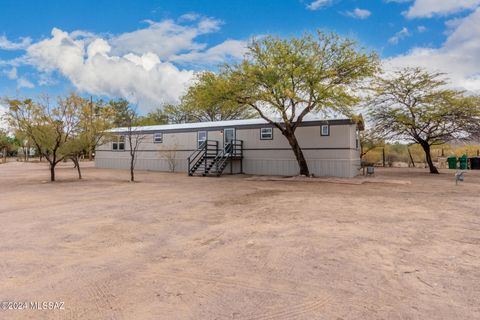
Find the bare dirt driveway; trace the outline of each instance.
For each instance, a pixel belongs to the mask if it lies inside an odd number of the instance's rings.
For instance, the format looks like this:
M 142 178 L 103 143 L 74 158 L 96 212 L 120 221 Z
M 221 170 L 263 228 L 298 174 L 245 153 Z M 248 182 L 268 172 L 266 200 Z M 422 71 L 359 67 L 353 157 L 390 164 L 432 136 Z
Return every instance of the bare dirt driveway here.
M 183 174 L 137 172 L 139 183 L 128 183 L 128 171 L 85 168 L 83 181 L 75 181 L 75 172 L 69 163 L 58 168 L 58 183 L 46 182 L 49 172 L 44 164 L 13 163 L 0 164 L 0 301 L 64 301 L 64 310 L 0 310 L 0 319 L 330 319 L 480 319 L 480 172 L 468 172 L 464 183 L 455 187 L 452 171 L 432 177 L 422 169 L 379 170 L 372 183 L 362 183 L 364 178 L 337 182 L 273 181 L 238 176 L 215 178 L 188 177 Z

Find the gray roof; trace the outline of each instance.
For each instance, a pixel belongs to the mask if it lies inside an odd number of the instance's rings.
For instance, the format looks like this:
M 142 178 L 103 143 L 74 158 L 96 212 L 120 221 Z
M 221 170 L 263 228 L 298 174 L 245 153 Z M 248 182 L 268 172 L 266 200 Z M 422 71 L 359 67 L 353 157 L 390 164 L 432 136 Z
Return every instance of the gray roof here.
M 154 132 L 169 131 L 197 131 L 194 129 L 208 129 L 213 128 L 236 127 L 257 127 L 263 125 L 271 125 L 265 120 L 260 118 L 258 119 L 232 120 L 222 121 L 215 121 L 191 123 L 171 124 L 161 125 L 145 126 L 133 127 L 131 131 L 138 131 L 145 132 L 150 131 Z M 331 120 L 311 119 L 303 119 L 302 125 L 308 126 L 309 125 L 314 125 L 322 123 L 339 124 L 351 124 L 354 122 L 350 119 L 335 119 Z M 108 131 L 113 132 L 125 132 L 129 129 L 125 127 L 115 128 Z M 281 124 L 281 121 L 277 122 Z

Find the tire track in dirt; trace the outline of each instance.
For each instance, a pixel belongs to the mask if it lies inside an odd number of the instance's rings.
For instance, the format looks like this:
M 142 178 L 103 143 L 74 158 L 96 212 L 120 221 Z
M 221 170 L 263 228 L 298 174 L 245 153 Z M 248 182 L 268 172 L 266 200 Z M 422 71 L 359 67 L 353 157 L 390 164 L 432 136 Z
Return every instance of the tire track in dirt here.
M 273 312 L 262 315 L 249 315 L 240 319 L 259 320 L 268 320 L 295 319 L 304 316 L 308 316 L 309 319 L 311 319 L 311 314 L 323 308 L 333 299 L 329 296 L 325 296 L 325 297 L 302 303 L 291 306 L 285 307 Z
M 194 292 L 194 296 L 203 298 L 209 301 L 214 301 L 214 303 L 208 305 L 208 313 L 218 316 L 221 316 L 227 318 L 234 317 L 232 318 L 237 319 L 236 315 L 240 315 L 237 308 L 235 308 L 235 302 L 238 302 L 234 295 L 229 295 L 223 288 L 217 286 L 207 287 L 208 283 L 197 283 Z M 256 295 L 249 301 L 252 305 L 248 307 L 253 310 L 260 310 L 268 306 L 272 305 L 273 302 L 272 295 L 266 294 L 262 292 L 260 293 L 253 291 Z M 241 295 L 244 300 L 246 295 Z
M 230 289 L 236 289 L 252 291 L 258 294 L 254 301 L 256 301 L 254 310 L 262 310 L 264 306 L 270 306 L 273 302 L 272 296 L 284 297 L 288 300 L 307 300 L 306 302 L 289 304 L 274 311 L 261 314 L 252 313 L 247 315 L 237 314 L 236 319 L 268 320 L 272 319 L 295 319 L 304 317 L 311 318 L 311 315 L 324 308 L 332 298 L 329 294 L 322 294 L 312 299 L 310 294 L 297 291 L 302 285 L 296 287 L 296 291 L 284 290 L 277 287 L 283 285 L 277 280 L 272 279 L 266 287 L 262 287 L 240 281 L 213 276 L 197 275 L 189 273 L 185 273 L 171 272 L 171 274 L 159 274 L 156 276 L 171 280 L 186 281 L 195 287 L 193 290 L 195 294 L 208 300 L 214 299 L 215 303 L 208 306 L 209 312 L 223 317 L 225 316 L 225 310 L 233 309 L 225 297 L 229 296 L 223 291 Z M 304 291 L 318 290 L 318 289 L 306 283 L 303 287 Z M 198 283 L 213 285 L 213 287 L 206 288 Z M 291 284 L 288 281 L 282 280 L 280 282 Z
M 202 275 L 189 274 L 185 273 L 179 274 L 173 274 L 176 272 L 172 272 L 172 274 L 157 274 L 157 276 L 169 279 L 185 280 L 194 281 L 198 281 L 211 283 L 217 285 L 221 285 L 229 287 L 239 288 L 270 294 L 285 295 L 305 298 L 307 295 L 296 292 L 285 290 L 271 288 L 259 287 L 251 284 L 247 284 L 244 282 L 222 278 Z
M 76 302 L 79 302 L 77 309 L 90 309 L 94 308 L 98 319 L 122 320 L 123 318 L 122 314 L 118 312 L 118 308 L 116 308 L 114 303 L 110 300 L 116 296 L 111 293 L 110 287 L 108 286 L 109 280 L 108 278 L 98 277 L 98 274 L 87 274 L 83 271 L 75 270 L 76 276 L 73 292 L 83 292 L 87 296 L 81 297 L 83 296 L 73 295 L 78 299 L 70 301 L 74 306 Z M 83 317 L 78 317 L 73 311 L 66 319 L 80 319 Z M 93 281 L 90 279 L 98 279 Z M 81 313 L 83 311 L 77 310 Z M 82 299 L 79 301 L 78 298 Z

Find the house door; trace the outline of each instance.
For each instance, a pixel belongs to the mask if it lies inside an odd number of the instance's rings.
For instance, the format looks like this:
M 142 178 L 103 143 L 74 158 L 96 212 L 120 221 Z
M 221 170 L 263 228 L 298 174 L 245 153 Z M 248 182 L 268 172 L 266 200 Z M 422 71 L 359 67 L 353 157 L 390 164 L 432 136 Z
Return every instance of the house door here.
M 225 129 L 224 130 L 224 148 L 226 148 L 228 144 L 235 140 L 235 128 L 227 128 Z

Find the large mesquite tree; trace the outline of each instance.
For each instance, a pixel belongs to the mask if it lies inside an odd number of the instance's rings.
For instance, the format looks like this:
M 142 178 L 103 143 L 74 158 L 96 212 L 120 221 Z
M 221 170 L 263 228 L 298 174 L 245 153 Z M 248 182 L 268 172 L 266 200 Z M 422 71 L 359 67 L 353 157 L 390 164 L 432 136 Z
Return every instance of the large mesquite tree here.
M 231 92 L 225 90 L 227 99 L 233 99 L 242 106 L 247 105 L 260 116 L 279 130 L 287 139 L 298 162 L 300 174 L 310 176 L 309 169 L 300 145 L 295 135 L 295 131 L 307 115 L 314 112 L 333 111 L 349 113 L 350 107 L 359 102 L 354 89 L 362 80 L 375 74 L 378 68 L 378 60 L 375 54 L 365 52 L 359 49 L 353 40 L 341 38 L 337 35 L 319 32 L 314 35 L 305 35 L 299 38 L 284 39 L 273 37 L 267 37 L 251 43 L 246 58 L 239 64 L 228 67 L 223 71 L 228 76 Z
M 81 175 L 79 158 L 84 155 L 88 155 L 101 143 L 113 121 L 114 110 L 99 103 L 93 104 L 93 101 L 85 99 L 75 94 L 71 94 L 66 97 L 60 97 L 52 104 L 47 97 L 38 103 L 30 99 L 21 100 L 15 99 L 7 99 L 8 106 L 7 119 L 12 130 L 21 134 L 23 140 L 28 140 L 41 156 L 47 160 L 50 166 L 50 180 L 55 182 L 55 169 L 57 164 L 65 159 L 69 158 L 75 163 L 80 179 Z
M 437 174 L 439 170 L 434 166 L 430 152 L 431 146 L 443 144 L 451 140 L 468 139 L 480 132 L 480 98 L 473 96 L 464 96 L 462 92 L 445 88 L 447 82 L 443 79 L 443 75 L 439 73 L 433 73 L 417 68 L 405 68 L 394 72 L 388 76 L 376 78 L 372 84 L 373 96 L 369 102 L 370 108 L 370 117 L 378 131 L 386 138 L 397 140 L 406 140 L 420 145 L 424 150 L 430 173 Z
M 66 149 L 67 143 L 72 137 L 78 128 L 79 120 L 79 111 L 82 103 L 82 99 L 75 95 L 65 98 L 59 98 L 56 104 L 52 106 L 47 98 L 43 103 L 35 102 L 32 99 L 20 100 L 15 99 L 7 101 L 9 105 L 9 110 L 7 116 L 11 127 L 19 131 L 23 132 L 34 145 L 39 153 L 48 161 L 50 168 L 50 180 L 55 182 L 55 166 L 69 155 Z

